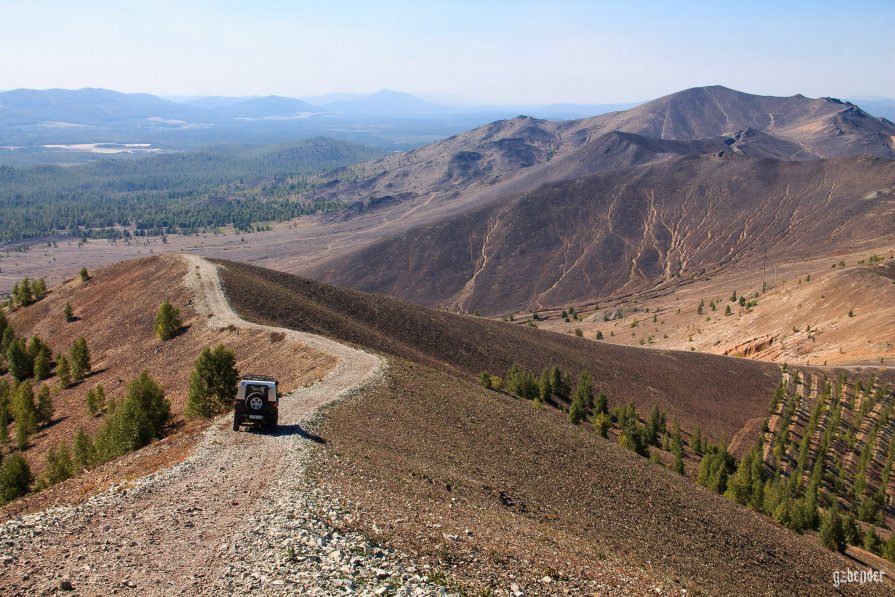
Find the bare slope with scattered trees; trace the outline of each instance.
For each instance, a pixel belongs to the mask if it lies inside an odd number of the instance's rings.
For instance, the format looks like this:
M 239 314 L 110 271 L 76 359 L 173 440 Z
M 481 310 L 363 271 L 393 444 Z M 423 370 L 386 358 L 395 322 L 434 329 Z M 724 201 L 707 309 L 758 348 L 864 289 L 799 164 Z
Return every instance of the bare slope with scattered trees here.
M 783 594 L 831 594 L 830 574 L 849 563 L 822 547 L 813 537 L 797 535 L 761 515 L 707 491 L 688 479 L 617 445 L 615 432 L 604 440 L 591 424 L 574 425 L 554 407 L 532 408 L 531 401 L 476 384 L 474 371 L 518 361 L 533 368 L 553 362 L 573 370 L 584 365 L 593 372 L 594 388 L 608 390 L 613 407 L 632 398 L 644 412 L 649 394 L 666 395 L 670 378 L 687 382 L 678 399 L 661 404 L 671 416 L 697 420 L 716 433 L 723 422 L 767 413 L 767 381 L 779 380 L 779 369 L 736 359 L 605 346 L 477 318 L 424 309 L 389 299 L 343 290 L 246 265 L 223 261 L 224 287 L 239 311 L 254 321 L 308 330 L 376 349 L 391 356 L 387 378 L 352 400 L 328 411 L 323 429 L 329 457 L 318 461 L 315 478 L 334 493 L 352 513 L 350 526 L 416 554 L 452 586 L 468 591 L 499 590 L 513 584 L 530 594 L 554 594 L 561 591 L 615 593 L 686 589 L 721 594 L 776 592 Z M 883 592 L 888 587 L 872 586 L 863 590 Z M 712 407 L 727 410 L 727 419 Z

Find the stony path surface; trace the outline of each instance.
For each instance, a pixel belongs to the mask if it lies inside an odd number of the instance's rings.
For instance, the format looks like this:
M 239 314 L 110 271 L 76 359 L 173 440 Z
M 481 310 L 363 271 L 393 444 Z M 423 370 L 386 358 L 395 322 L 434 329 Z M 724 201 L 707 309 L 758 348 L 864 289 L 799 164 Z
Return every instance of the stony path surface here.
M 385 363 L 375 356 L 311 334 L 272 328 L 340 359 L 322 381 L 283 397 L 280 410 L 280 430 L 275 434 L 232 431 L 225 415 L 207 430 L 193 454 L 181 464 L 93 497 L 79 505 L 56 508 L 14 519 L 0 526 L 0 593 L 7 595 L 30 595 L 72 591 L 77 594 L 304 594 L 327 595 L 346 593 L 375 595 L 444 593 L 443 589 L 424 580 L 406 556 L 370 544 L 362 535 L 339 532 L 348 515 L 306 478 L 305 467 L 322 442 L 310 430 L 320 407 L 360 389 L 380 377 Z M 196 256 L 185 256 L 191 266 L 185 282 L 194 290 L 197 310 L 207 316 L 209 326 L 265 327 L 242 321 L 231 309 L 221 289 L 216 266 Z

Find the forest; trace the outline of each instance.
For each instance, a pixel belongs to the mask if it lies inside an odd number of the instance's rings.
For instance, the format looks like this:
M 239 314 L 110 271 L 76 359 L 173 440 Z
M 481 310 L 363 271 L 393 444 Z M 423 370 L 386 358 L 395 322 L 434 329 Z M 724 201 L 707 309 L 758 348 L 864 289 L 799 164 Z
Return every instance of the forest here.
M 281 146 L 224 145 L 191 152 L 134 157 L 114 157 L 83 165 L 67 167 L 52 165 L 24 167 L 0 166 L 0 241 L 16 241 L 57 236 L 92 238 L 117 238 L 130 235 L 188 234 L 230 225 L 240 230 L 250 230 L 257 223 L 283 221 L 303 215 L 340 208 L 339 204 L 307 199 L 321 173 L 382 156 L 381 152 L 363 146 L 321 137 Z

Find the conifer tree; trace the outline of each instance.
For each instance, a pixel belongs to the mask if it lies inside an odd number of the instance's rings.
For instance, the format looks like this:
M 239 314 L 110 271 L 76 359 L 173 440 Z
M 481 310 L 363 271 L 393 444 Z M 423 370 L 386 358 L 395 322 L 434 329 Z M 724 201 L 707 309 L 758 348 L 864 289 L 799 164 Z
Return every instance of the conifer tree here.
M 222 344 L 213 349 L 205 348 L 197 360 L 191 377 L 186 410 L 188 416 L 205 418 L 230 409 L 236 394 L 239 375 L 236 365 L 235 353 Z
M 18 384 L 13 394 L 11 408 L 15 422 L 16 440 L 19 450 L 23 450 L 27 444 L 29 437 L 37 430 L 37 416 L 36 407 L 34 403 L 34 397 L 33 388 L 30 381 L 26 381 Z
M 33 480 L 30 470 L 24 458 L 20 452 L 16 452 L 4 459 L 0 467 L 0 505 L 7 503 L 28 493 L 31 484 Z
M 85 470 L 91 467 L 95 459 L 95 453 L 93 445 L 86 433 L 83 427 L 79 427 L 78 431 L 75 437 L 73 452 L 73 463 L 76 470 Z
M 14 339 L 8 347 L 6 355 L 7 359 L 7 365 L 9 372 L 16 381 L 22 381 L 33 375 L 34 365 L 29 355 L 23 340 L 19 339 Z
M 56 373 L 61 387 L 66 388 L 70 386 L 72 382 L 71 375 L 71 370 L 68 358 L 63 354 L 59 354 L 56 359 Z
M 179 318 L 179 312 L 166 298 L 160 305 L 157 311 L 154 330 L 156 335 L 160 340 L 165 341 L 169 340 L 176 336 L 182 329 L 182 324 Z
M 54 407 L 49 387 L 44 384 L 38 392 L 37 396 L 36 415 L 37 423 L 41 425 L 45 425 L 52 421 L 54 413 Z

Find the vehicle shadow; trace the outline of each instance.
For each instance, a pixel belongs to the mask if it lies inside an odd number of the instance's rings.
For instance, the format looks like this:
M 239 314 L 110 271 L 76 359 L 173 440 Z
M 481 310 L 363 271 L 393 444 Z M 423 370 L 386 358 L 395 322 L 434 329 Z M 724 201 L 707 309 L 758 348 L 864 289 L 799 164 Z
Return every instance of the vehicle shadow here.
M 304 438 L 319 444 L 325 444 L 326 440 L 319 436 L 304 429 L 299 424 L 293 424 L 289 425 L 279 425 L 274 435 L 281 436 L 298 435 Z

